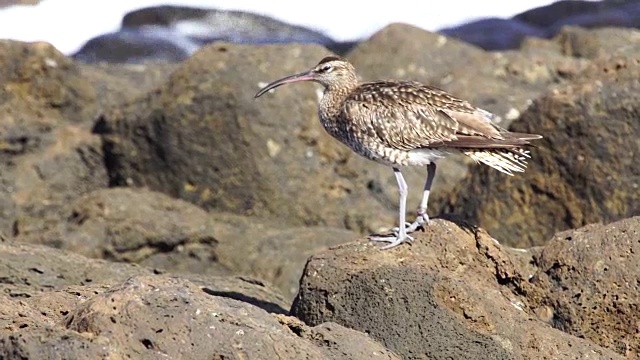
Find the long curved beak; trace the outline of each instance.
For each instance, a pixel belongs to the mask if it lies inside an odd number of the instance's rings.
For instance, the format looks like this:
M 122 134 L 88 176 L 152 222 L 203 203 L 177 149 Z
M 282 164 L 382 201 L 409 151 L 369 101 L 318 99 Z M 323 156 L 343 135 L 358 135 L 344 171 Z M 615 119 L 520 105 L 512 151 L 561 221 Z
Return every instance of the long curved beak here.
M 260 90 L 256 93 L 255 98 L 259 97 L 268 91 L 275 88 L 285 84 L 303 81 L 313 81 L 314 77 L 310 71 L 305 72 L 289 76 L 283 78 L 275 81 L 267 85 Z

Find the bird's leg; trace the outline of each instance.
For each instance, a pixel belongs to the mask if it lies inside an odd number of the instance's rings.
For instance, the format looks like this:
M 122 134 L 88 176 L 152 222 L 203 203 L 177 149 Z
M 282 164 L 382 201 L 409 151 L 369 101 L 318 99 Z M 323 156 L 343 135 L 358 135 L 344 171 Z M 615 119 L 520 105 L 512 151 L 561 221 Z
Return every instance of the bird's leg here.
M 420 228 L 429 223 L 429 217 L 427 214 L 427 208 L 429 196 L 432 184 L 435 176 L 436 170 L 436 165 L 433 161 L 427 165 L 427 175 L 422 198 L 419 207 L 418 207 L 416 220 L 407 228 L 407 232 L 411 232 L 415 231 Z
M 380 248 L 384 250 L 392 248 L 399 245 L 404 242 L 409 242 L 413 240 L 413 238 L 407 234 L 407 225 L 405 217 L 406 215 L 406 200 L 408 192 L 408 187 L 399 169 L 394 167 L 393 169 L 398 185 L 399 195 L 399 227 L 394 230 L 394 235 L 384 236 L 371 236 L 369 239 L 373 241 L 389 242 L 390 244 Z

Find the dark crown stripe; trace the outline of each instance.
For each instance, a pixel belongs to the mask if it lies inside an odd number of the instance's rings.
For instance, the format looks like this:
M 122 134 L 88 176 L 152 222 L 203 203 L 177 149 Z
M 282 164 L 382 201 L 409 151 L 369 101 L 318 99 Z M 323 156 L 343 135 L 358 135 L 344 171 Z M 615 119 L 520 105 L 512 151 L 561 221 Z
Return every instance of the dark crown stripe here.
M 344 61 L 340 58 L 335 56 L 328 56 L 324 58 L 317 64 L 320 65 L 329 62 L 338 60 L 339 61 Z

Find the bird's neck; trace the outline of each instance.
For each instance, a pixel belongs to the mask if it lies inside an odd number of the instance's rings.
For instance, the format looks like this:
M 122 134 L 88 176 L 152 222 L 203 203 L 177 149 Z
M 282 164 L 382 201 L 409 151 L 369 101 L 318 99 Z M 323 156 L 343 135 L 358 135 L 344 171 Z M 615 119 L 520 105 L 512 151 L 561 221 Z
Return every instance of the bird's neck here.
M 352 91 L 353 89 L 343 87 L 337 88 L 327 87 L 325 89 L 319 105 L 318 112 L 319 118 L 326 131 L 333 136 L 339 139 L 340 129 L 345 125 L 340 123 L 342 117 L 341 114 L 346 100 Z
M 324 91 L 323 95 L 320 101 L 319 112 L 320 117 L 323 122 L 332 121 L 338 116 L 342 109 L 343 104 L 350 92 L 348 90 L 341 88 L 337 88 L 333 89 L 327 86 Z
M 337 116 L 342 109 L 342 107 L 345 101 L 350 94 L 358 85 L 357 80 L 352 83 L 348 83 L 337 85 L 330 85 L 325 88 L 320 104 L 320 109 L 321 115 L 325 115 L 331 117 Z

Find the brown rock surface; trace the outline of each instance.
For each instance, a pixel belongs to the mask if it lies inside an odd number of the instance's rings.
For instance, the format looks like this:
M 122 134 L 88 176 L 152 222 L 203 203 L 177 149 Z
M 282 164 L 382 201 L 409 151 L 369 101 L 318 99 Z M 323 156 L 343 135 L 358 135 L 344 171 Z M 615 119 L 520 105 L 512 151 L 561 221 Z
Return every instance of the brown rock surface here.
M 508 244 L 520 247 L 541 244 L 549 239 L 556 231 L 579 227 L 594 222 L 608 222 L 640 214 L 640 168 L 634 165 L 640 163 L 640 143 L 637 137 L 640 132 L 638 117 L 640 110 L 640 86 L 637 80 L 640 75 L 640 60 L 617 57 L 597 60 L 570 84 L 560 86 L 535 102 L 513 127 L 514 131 L 537 133 L 545 136 L 532 151 L 532 155 L 527 172 L 513 177 L 504 176 L 486 167 L 478 167 L 455 187 L 440 211 L 454 212 L 486 229 L 494 236 Z
M 629 359 L 637 359 L 640 355 L 640 341 L 637 334 L 640 321 L 638 306 L 640 302 L 640 217 L 633 217 L 605 225 L 594 224 L 578 229 L 558 233 L 548 242 L 535 262 L 539 269 L 532 280 L 534 286 L 539 289 L 541 297 L 531 302 L 538 313 L 544 314 L 552 326 L 570 334 L 590 340 L 597 344 L 614 350 L 624 355 Z
M 614 27 L 588 30 L 577 26 L 569 26 L 564 28 L 554 37 L 554 41 L 558 43 L 561 47 L 563 54 L 571 56 L 595 59 L 599 57 L 612 55 L 637 57 L 640 46 L 640 31 L 636 29 L 623 29 Z
M 264 280 L 278 287 L 290 302 L 295 295 L 304 264 L 309 256 L 330 246 L 339 244 L 357 238 L 357 234 L 347 230 L 322 227 L 306 227 L 284 228 L 278 222 L 216 212 L 210 213 L 188 202 L 144 189 L 122 188 L 111 188 L 94 191 L 81 197 L 62 210 L 59 215 L 64 220 L 50 223 L 45 231 L 39 231 L 15 237 L 17 241 L 47 245 L 91 257 L 123 262 L 131 262 L 173 273 L 215 275 L 243 274 Z
M 78 64 L 82 75 L 94 86 L 96 93 L 100 95 L 96 99 L 100 114 L 113 106 L 132 101 L 135 97 L 140 97 L 157 88 L 167 81 L 170 75 L 178 66 L 177 64 L 157 64 L 153 63 L 143 64 L 110 64 L 106 63 L 86 64 Z
M 138 66 L 78 65 L 47 43 L 26 43 L 11 41 L 0 41 L 0 141 L 0 228 L 9 235 L 16 235 L 44 230 L 52 222 L 60 221 L 58 214 L 60 209 L 84 194 L 109 185 L 100 138 L 91 132 L 97 113 L 107 108 L 151 90 L 167 79 L 169 66 Z
M 91 124 L 95 115 L 94 103 L 96 95 L 90 83 L 82 77 L 78 68 L 73 62 L 47 43 L 28 43 L 0 40 L 0 82 L 2 86 L 0 96 L 0 111 L 3 117 L 0 127 L 3 138 L 3 158 L 7 154 L 22 154 L 29 150 L 54 143 L 57 137 L 50 136 L 51 131 L 60 125 L 73 124 L 79 126 L 83 124 Z M 30 137 L 18 141 L 25 136 Z
M 6 242 L 0 244 L 0 273 L 2 277 L 0 284 L 0 292 L 11 299 L 22 300 L 41 309 L 40 314 L 56 320 L 59 315 L 74 307 L 78 302 L 104 291 L 113 285 L 133 276 L 152 275 L 158 273 L 151 269 L 130 264 L 118 263 L 95 259 L 90 259 L 80 255 L 43 246 Z M 192 274 L 182 276 L 203 287 L 209 292 L 230 297 L 243 295 L 243 300 L 274 312 L 284 312 L 284 308 L 288 308 L 288 304 L 279 293 L 263 283 L 254 279 L 243 277 L 206 277 Z M 12 312 L 11 306 L 5 303 Z
M 109 284 L 123 280 L 131 276 L 143 274 L 152 274 L 151 270 L 132 265 L 110 262 L 102 260 L 90 260 L 80 255 L 62 251 L 43 246 L 16 243 L 12 241 L 0 242 L 0 272 L 3 280 L 0 284 L 0 289 L 3 294 L 15 299 L 23 298 L 27 299 L 41 292 L 65 289 L 68 286 L 76 285 L 83 286 L 98 283 L 104 283 Z
M 72 331 L 47 327 L 23 330 L 11 333 L 0 333 L 0 357 L 7 359 L 40 359 L 45 360 L 52 359 L 62 359 L 61 355 L 64 354 L 64 359 L 99 359 L 108 358 L 113 355 L 113 351 L 109 348 L 105 338 L 96 338 L 92 337 Z
M 209 274 L 224 274 L 229 271 L 218 263 L 216 248 L 218 241 L 213 235 L 214 221 L 207 212 L 185 201 L 172 198 L 164 194 L 142 189 L 113 188 L 97 190 L 83 196 L 65 208 L 61 217 L 66 220 L 52 223 L 49 229 L 16 237 L 18 241 L 42 244 L 78 253 L 88 257 L 124 262 L 138 263 L 147 266 L 180 271 L 201 272 Z
M 49 217 L 63 205 L 90 190 L 106 186 L 107 180 L 99 138 L 89 132 L 95 116 L 95 103 L 96 95 L 92 86 L 81 74 L 76 65 L 47 43 L 25 43 L 1 40 L 0 48 L 0 229 L 9 236 L 26 230 L 39 228 L 43 218 Z
M 335 348 L 328 346 L 324 349 L 302 339 L 282 325 L 277 318 L 260 309 L 249 304 L 230 299 L 207 295 L 197 287 L 184 280 L 141 277 L 131 279 L 124 283 L 86 301 L 66 317 L 65 324 L 67 328 L 78 332 L 107 337 L 112 346 L 133 357 L 154 357 L 160 355 L 182 358 L 242 357 L 283 358 L 330 358 L 331 352 L 350 346 L 347 338 L 340 339 L 341 344 Z M 380 359 L 395 358 L 391 353 L 362 334 L 347 330 L 351 335 L 349 341 L 367 341 L 368 345 L 355 358 L 365 359 L 377 354 Z
M 391 251 L 381 251 L 375 246 L 361 242 L 343 245 L 312 257 L 306 266 L 299 293 L 291 313 L 311 325 L 332 321 L 353 329 L 365 332 L 407 359 L 429 358 L 518 359 L 622 359 L 620 355 L 579 338 L 562 332 L 537 319 L 528 307 L 525 295 L 532 291 L 532 287 L 506 251 L 484 231 L 442 220 L 434 220 L 424 233 L 418 234 L 412 246 L 399 247 Z
M 364 334 L 331 323 L 311 328 L 292 318 L 271 314 L 256 306 L 208 291 L 186 280 L 172 277 L 147 275 L 134 277 L 87 298 L 82 298 L 58 320 L 27 322 L 24 318 L 41 317 L 26 301 L 9 300 L 0 304 L 0 320 L 6 320 L 6 309 L 17 303 L 21 309 L 13 318 L 22 318 L 18 325 L 0 328 L 0 357 L 8 359 L 21 358 L 57 359 L 62 351 L 66 358 L 123 358 L 154 359 L 159 357 L 200 359 L 245 357 L 249 358 L 322 359 L 348 358 L 353 359 L 397 359 L 399 358 Z M 38 308 L 43 316 L 48 311 L 39 304 Z

